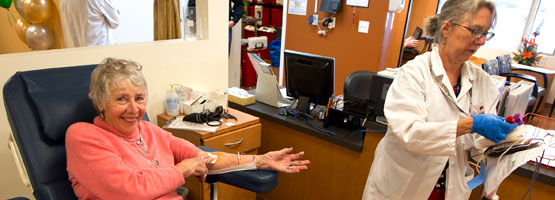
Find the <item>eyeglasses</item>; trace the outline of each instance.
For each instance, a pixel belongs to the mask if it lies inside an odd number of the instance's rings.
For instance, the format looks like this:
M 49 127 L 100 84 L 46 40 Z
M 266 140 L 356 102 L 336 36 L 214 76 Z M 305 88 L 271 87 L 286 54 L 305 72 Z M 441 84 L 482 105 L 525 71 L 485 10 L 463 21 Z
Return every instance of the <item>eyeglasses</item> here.
M 486 36 L 485 40 L 488 41 L 492 39 L 494 37 L 495 33 L 491 32 L 485 32 L 478 29 L 471 28 L 457 23 L 449 22 L 455 25 L 457 25 L 466 29 L 470 31 L 471 33 L 471 37 L 476 39 L 480 39 L 481 38 L 484 36 Z

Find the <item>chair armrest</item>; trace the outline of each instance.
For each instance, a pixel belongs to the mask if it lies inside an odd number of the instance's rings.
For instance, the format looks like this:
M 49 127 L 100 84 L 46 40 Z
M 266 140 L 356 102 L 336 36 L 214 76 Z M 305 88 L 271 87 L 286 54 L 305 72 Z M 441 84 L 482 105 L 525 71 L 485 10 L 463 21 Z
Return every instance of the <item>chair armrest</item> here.
M 13 159 L 16 164 L 20 177 L 23 183 L 26 187 L 31 187 L 30 180 L 28 176 L 27 171 L 24 164 L 20 154 L 19 151 L 18 147 L 14 140 L 12 132 L 8 137 L 8 146 L 12 155 Z
M 547 88 L 548 86 L 548 77 L 546 73 L 536 70 L 524 68 L 513 68 L 512 71 L 515 72 L 522 71 L 526 72 L 530 72 L 536 74 L 541 77 L 541 78 L 543 81 L 543 86 L 540 87 Z M 528 76 L 530 76 L 529 74 Z
M 208 175 L 206 179 L 206 183 L 211 183 L 220 182 L 224 183 L 244 189 L 258 193 L 265 193 L 271 190 L 277 186 L 277 182 L 278 172 L 271 170 L 247 170 L 245 171 L 238 171 L 220 174 Z M 216 149 L 204 146 L 197 146 L 202 150 L 208 152 L 222 152 Z
M 523 74 L 511 73 L 501 73 L 500 76 L 502 76 L 507 77 L 507 81 L 510 81 L 511 77 L 519 78 L 530 82 L 534 83 L 533 92 L 532 90 L 532 95 L 535 97 L 537 97 L 538 93 L 538 86 L 536 78 L 532 76 Z

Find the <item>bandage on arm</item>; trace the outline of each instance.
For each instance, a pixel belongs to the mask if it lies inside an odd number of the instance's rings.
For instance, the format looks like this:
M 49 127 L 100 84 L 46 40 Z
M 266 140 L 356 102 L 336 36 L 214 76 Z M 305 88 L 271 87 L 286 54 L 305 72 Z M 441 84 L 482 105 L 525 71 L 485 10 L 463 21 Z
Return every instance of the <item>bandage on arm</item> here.
M 234 166 L 226 167 L 221 169 L 217 169 L 213 170 L 209 169 L 207 174 L 210 175 L 216 174 L 220 174 L 237 171 L 250 170 L 255 170 L 257 169 L 256 164 L 256 156 L 253 155 L 253 159 L 252 162 L 250 162 L 243 164 L 239 164 Z M 218 162 L 218 157 L 223 158 L 227 156 L 222 153 L 218 152 L 214 152 L 212 153 L 208 153 L 209 155 L 210 156 L 214 158 L 209 164 L 213 166 L 215 166 Z M 226 162 L 221 159 L 220 158 L 219 162 Z

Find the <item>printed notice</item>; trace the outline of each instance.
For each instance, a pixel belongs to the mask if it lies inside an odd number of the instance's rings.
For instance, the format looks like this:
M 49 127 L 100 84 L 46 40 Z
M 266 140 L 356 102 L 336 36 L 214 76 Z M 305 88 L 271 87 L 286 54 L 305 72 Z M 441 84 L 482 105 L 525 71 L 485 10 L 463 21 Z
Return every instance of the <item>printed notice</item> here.
M 306 15 L 307 7 L 307 0 L 289 0 L 288 9 L 288 14 L 299 15 Z
M 368 5 L 369 1 L 367 0 L 347 0 L 346 3 L 346 5 L 352 6 L 363 7 L 368 7 Z

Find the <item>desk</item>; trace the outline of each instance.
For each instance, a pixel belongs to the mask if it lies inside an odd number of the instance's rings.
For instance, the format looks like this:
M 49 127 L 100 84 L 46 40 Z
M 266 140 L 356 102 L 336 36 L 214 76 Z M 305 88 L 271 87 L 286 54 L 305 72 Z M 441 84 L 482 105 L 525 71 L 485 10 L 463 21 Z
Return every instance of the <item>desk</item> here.
M 164 129 L 170 132 L 175 136 L 185 139 L 197 146 L 206 146 L 230 153 L 243 152 L 247 154 L 257 154 L 261 139 L 261 126 L 259 118 L 230 108 L 229 113 L 237 118 L 237 121 L 230 119 L 226 119 L 222 125 L 218 128 L 216 132 L 212 133 L 196 131 L 190 131 L 171 129 Z M 217 183 L 219 199 L 229 199 L 254 200 L 257 195 L 253 192 L 249 191 L 222 183 Z M 209 200 L 209 184 L 203 183 L 201 184 L 196 177 L 190 177 L 186 179 L 185 185 L 189 190 L 188 200 Z M 158 126 L 163 127 L 172 116 L 165 114 L 160 114 L 157 116 Z M 230 122 L 235 123 L 235 126 L 227 126 L 225 122 Z
M 294 147 L 294 152 L 305 151 L 305 158 L 311 161 L 309 169 L 298 174 L 280 174 L 278 180 L 278 186 L 270 192 L 258 195 L 274 200 L 338 199 L 357 200 L 361 199 L 364 188 L 371 164 L 374 158 L 375 147 L 386 133 L 367 132 L 360 146 L 360 151 L 350 147 L 357 145 L 348 142 L 330 138 L 325 133 L 314 130 L 301 123 L 296 123 L 291 120 L 277 114 L 277 109 L 258 102 L 251 105 L 243 106 L 230 102 L 228 106 L 259 117 L 262 125 L 262 143 L 259 150 L 262 153 L 287 147 Z M 528 188 L 530 179 L 513 174 L 504 181 L 498 193 L 502 198 L 521 197 Z M 534 186 L 533 199 L 551 199 L 555 186 L 536 181 Z M 379 130 L 386 128 L 377 124 L 370 124 L 371 129 Z M 478 193 L 479 189 L 473 192 Z
M 518 73 L 529 75 L 535 77 L 537 81 L 539 86 L 545 86 L 546 93 L 545 94 L 543 103 L 548 102 L 548 97 L 552 96 L 554 94 L 550 94 L 552 89 L 553 81 L 555 75 L 555 71 L 553 70 L 542 67 L 536 67 L 528 66 L 520 64 L 512 63 L 511 66 L 512 66 L 512 70 L 517 72 Z M 534 110 L 539 110 L 543 104 L 541 105 L 537 105 L 535 106 L 539 108 L 534 108 Z M 539 76 L 539 74 L 545 74 L 547 79 L 543 79 L 545 78 Z
M 230 102 L 228 106 L 259 117 L 262 124 L 262 143 L 259 150 L 262 153 L 287 147 L 294 147 L 294 152 L 305 151 L 304 158 L 310 160 L 309 170 L 293 175 L 280 173 L 278 180 L 278 186 L 270 192 L 258 195 L 268 199 L 277 200 L 337 199 L 361 199 L 369 169 L 374 156 L 374 149 L 385 133 L 367 132 L 363 140 L 357 141 L 342 140 L 313 129 L 301 122 L 277 114 L 277 109 L 258 102 L 251 105 L 243 106 Z M 384 125 L 371 124 L 372 129 L 385 129 Z

